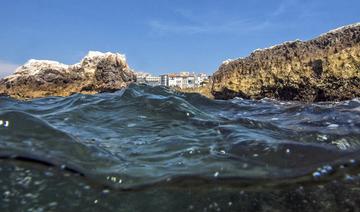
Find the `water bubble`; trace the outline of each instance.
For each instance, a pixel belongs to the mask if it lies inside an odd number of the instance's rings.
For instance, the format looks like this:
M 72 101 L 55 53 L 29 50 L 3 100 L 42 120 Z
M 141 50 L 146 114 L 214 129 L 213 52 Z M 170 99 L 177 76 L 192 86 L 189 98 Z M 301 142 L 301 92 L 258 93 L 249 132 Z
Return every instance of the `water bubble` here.
M 43 173 L 45 174 L 45 176 L 51 177 L 55 175 L 51 172 L 47 171 Z
M 233 203 L 232 202 L 228 202 L 229 207 L 231 207 Z
M 321 173 L 317 171 L 315 172 L 311 175 L 315 178 L 320 178 L 321 177 Z
M 214 175 L 214 177 L 218 177 L 219 176 L 219 172 L 215 172 Z
M 193 154 L 195 151 L 196 150 L 192 147 L 190 148 L 187 149 L 187 150 L 189 154 Z
M 290 149 L 286 149 L 286 153 L 289 154 L 290 154 Z
M 258 154 L 253 154 L 253 157 L 258 157 L 260 155 Z
M 190 114 L 191 113 L 186 113 L 186 117 L 187 115 L 189 118 Z
M 270 120 L 275 121 L 279 120 L 279 118 L 273 118 Z
M 325 165 L 323 166 L 318 168 L 317 171 L 316 171 L 312 174 L 315 179 L 316 177 L 316 179 L 321 177 L 332 173 L 333 171 L 333 167 L 329 165 Z
M 337 128 L 340 126 L 337 124 L 330 124 L 326 127 L 333 129 Z
M 357 162 L 353 159 L 351 159 L 348 161 L 352 164 L 355 164 Z
M 350 148 L 351 146 L 349 142 L 345 139 L 344 138 L 342 139 L 336 140 L 331 142 L 331 143 L 336 145 L 339 149 L 344 150 L 346 150 Z
M 325 169 L 321 169 L 320 172 L 322 174 L 327 174 L 327 171 Z
M 50 208 L 51 207 L 55 207 L 59 204 L 56 202 L 52 202 L 48 204 Z
M 111 192 L 109 191 L 111 190 L 105 189 L 101 192 L 104 194 L 107 194 Z
M 130 128 L 132 127 L 135 127 L 137 125 L 134 123 L 130 123 L 126 126 Z
M 115 176 L 111 176 L 109 179 L 111 180 L 109 181 L 116 182 L 117 182 L 117 178 Z
M 8 128 L 10 124 L 9 121 L 5 120 L 6 121 L 0 120 L 0 126 L 4 126 L 6 128 L 7 126 Z
M 350 175 L 346 174 L 348 175 L 345 175 L 345 180 L 350 181 L 354 180 L 354 177 Z
M 333 170 L 332 166 L 328 165 L 326 165 L 322 168 L 325 170 L 328 172 L 334 171 Z
M 223 150 L 221 150 L 220 152 L 221 154 L 225 154 L 227 153 Z
M 94 199 L 94 203 L 97 204 L 98 202 L 97 198 L 95 201 Z
M 36 181 L 35 180 L 34 185 L 41 185 L 42 183 L 42 181 Z
M 28 176 L 24 178 L 17 182 L 21 185 L 26 186 L 28 186 L 29 185 L 32 179 L 30 176 Z
M 322 141 L 326 141 L 328 139 L 326 135 L 317 135 L 317 140 Z

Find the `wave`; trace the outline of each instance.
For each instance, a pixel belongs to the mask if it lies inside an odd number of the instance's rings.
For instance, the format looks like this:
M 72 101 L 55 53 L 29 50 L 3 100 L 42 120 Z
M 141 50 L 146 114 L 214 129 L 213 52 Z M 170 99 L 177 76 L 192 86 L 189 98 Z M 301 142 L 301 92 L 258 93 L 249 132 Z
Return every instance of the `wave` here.
M 305 104 L 298 102 L 284 102 L 267 99 L 257 101 L 251 100 L 235 99 L 227 101 L 209 99 L 197 94 L 183 94 L 164 87 L 154 87 L 143 85 L 132 85 L 128 88 L 114 93 L 105 93 L 94 95 L 75 94 L 69 97 L 53 97 L 37 99 L 29 101 L 19 101 L 0 96 L 0 160 L 17 160 L 57 167 L 80 175 L 107 186 L 123 189 L 140 189 L 157 186 L 178 186 L 186 184 L 190 186 L 204 186 L 212 183 L 237 186 L 267 184 L 270 179 L 272 184 L 308 182 L 338 178 L 344 173 L 343 168 L 347 166 L 349 171 L 358 169 L 360 134 L 360 103 L 358 99 L 344 102 L 330 103 Z

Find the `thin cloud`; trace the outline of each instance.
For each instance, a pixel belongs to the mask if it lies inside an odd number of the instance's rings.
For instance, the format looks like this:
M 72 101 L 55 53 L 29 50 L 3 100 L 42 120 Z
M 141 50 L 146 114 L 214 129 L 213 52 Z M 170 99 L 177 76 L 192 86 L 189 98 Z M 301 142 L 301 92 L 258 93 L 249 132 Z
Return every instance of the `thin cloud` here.
M 15 64 L 0 60 L 0 79 L 5 77 L 13 73 L 16 69 L 17 67 L 18 69 L 19 65 Z
M 204 34 L 234 33 L 241 34 L 251 32 L 256 32 L 264 30 L 271 27 L 275 27 L 280 25 L 272 19 L 281 15 L 297 5 L 298 5 L 298 0 L 283 0 L 275 9 L 274 11 L 270 11 L 262 20 L 247 19 L 235 20 L 226 20 L 222 22 L 212 19 L 212 17 L 224 16 L 223 14 L 219 14 L 218 11 L 211 11 L 205 14 L 203 13 L 196 13 L 190 10 L 184 9 L 176 9 L 172 12 L 182 21 L 158 20 L 152 20 L 147 23 L 150 29 L 150 33 L 154 35 L 181 34 L 185 35 Z
M 265 29 L 265 28 L 270 26 L 270 22 L 266 21 L 258 23 L 245 20 L 231 21 L 223 23 L 203 24 L 187 24 L 175 23 L 165 22 L 154 20 L 149 22 L 149 25 L 153 33 L 161 35 L 170 33 L 173 34 L 188 34 L 193 35 L 191 34 L 210 33 L 239 33 L 256 31 Z
M 298 5 L 298 1 L 296 0 L 283 0 L 278 6 L 271 14 L 271 17 L 276 17 L 281 15 L 285 13 L 291 8 L 297 5 Z

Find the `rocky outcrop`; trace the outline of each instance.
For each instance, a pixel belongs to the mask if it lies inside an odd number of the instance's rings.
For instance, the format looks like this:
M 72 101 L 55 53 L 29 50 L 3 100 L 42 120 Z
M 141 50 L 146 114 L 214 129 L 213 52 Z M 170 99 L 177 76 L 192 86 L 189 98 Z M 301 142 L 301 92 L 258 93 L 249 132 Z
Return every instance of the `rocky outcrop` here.
M 74 65 L 66 65 L 54 61 L 40 60 L 30 60 L 25 64 L 17 69 L 14 74 L 0 80 L 0 94 L 22 99 L 35 98 L 49 96 L 67 96 L 76 93 L 81 93 L 92 94 L 100 92 L 114 91 L 125 87 L 130 83 L 136 81 L 136 77 L 126 62 L 125 56 L 117 53 L 103 53 L 90 51 L 81 62 Z
M 229 60 L 224 62 L 212 77 L 211 93 L 218 99 L 227 99 L 235 97 L 258 99 L 266 97 L 283 100 L 296 100 L 308 102 L 321 101 L 334 101 L 350 99 L 360 96 L 360 23 L 333 30 L 314 39 L 305 42 L 299 41 L 288 42 L 266 49 L 256 50 L 248 57 L 235 60 Z

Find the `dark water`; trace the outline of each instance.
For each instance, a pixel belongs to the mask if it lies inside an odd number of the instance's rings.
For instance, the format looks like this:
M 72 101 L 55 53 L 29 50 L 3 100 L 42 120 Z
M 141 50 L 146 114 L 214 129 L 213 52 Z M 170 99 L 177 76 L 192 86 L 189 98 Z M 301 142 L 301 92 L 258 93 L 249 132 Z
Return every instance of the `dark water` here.
M 210 100 L 196 94 L 179 94 L 165 88 L 140 85 L 132 85 L 128 89 L 114 93 L 107 93 L 90 96 L 77 94 L 66 98 L 54 97 L 22 102 L 5 97 L 0 97 L 0 211 L 74 211 L 80 209 L 84 211 L 272 211 L 358 211 L 360 204 L 359 168 L 360 154 L 360 103 L 358 99 L 337 103 L 304 104 L 296 102 L 281 102 L 268 99 L 257 101 L 237 99 L 225 101 Z

